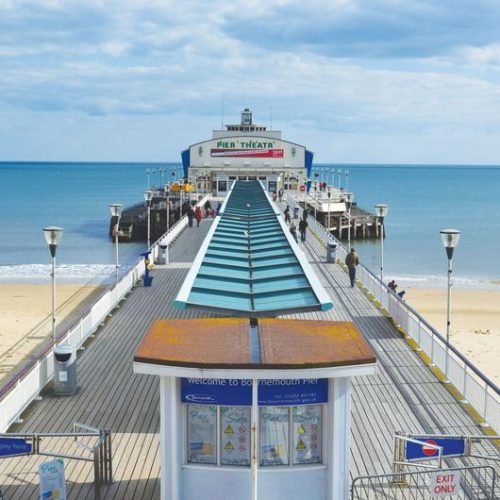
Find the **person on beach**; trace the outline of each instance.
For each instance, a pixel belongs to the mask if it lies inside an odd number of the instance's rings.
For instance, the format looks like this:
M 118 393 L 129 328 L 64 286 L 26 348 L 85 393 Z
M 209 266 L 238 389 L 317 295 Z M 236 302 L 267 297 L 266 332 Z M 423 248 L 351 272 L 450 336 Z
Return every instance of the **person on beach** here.
M 396 284 L 394 280 L 391 280 L 388 284 L 388 288 L 395 293 L 396 293 L 397 284 Z
M 354 248 L 351 248 L 351 249 L 350 253 L 348 253 L 345 259 L 345 264 L 346 264 L 348 268 L 351 287 L 354 287 L 356 274 L 356 266 L 359 265 L 359 258 L 357 254 L 356 253 Z
M 305 219 L 301 219 L 299 223 L 299 231 L 302 243 L 306 241 L 306 232 L 308 225 L 307 221 Z
M 200 207 L 198 205 L 195 210 L 195 216 L 197 223 L 197 227 L 199 227 L 201 219 L 202 219 L 202 212 Z

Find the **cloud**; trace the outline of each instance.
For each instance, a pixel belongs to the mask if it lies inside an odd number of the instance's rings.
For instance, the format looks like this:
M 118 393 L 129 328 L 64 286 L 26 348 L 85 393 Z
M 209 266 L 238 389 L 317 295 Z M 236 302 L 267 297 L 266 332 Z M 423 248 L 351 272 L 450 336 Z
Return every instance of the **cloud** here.
M 494 1 L 369 0 L 317 0 L 308 3 L 301 0 L 214 0 L 210 2 L 191 0 L 52 0 L 0 0 L 0 110 L 11 113 L 68 114 L 112 121 L 118 116 L 135 120 L 151 117 L 183 116 L 186 131 L 196 124 L 196 117 L 218 124 L 222 98 L 226 112 L 236 115 L 243 106 L 251 106 L 258 121 L 267 122 L 272 108 L 273 119 L 283 127 L 319 137 L 326 133 L 377 137 L 406 134 L 410 137 L 429 132 L 446 137 L 467 127 L 490 132 L 500 129 L 499 81 L 500 43 L 497 27 L 500 23 L 500 9 Z

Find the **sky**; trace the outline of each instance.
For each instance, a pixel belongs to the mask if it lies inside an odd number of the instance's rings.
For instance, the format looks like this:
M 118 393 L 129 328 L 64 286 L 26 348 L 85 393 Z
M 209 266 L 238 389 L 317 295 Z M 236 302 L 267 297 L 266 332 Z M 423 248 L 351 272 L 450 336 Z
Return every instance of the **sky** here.
M 185 0 L 0 0 L 0 161 L 180 161 L 180 152 L 191 144 L 209 138 L 213 129 L 221 129 L 221 124 L 238 123 L 244 106 L 253 110 L 255 122 L 283 132 L 284 139 L 303 144 L 315 153 L 315 162 L 332 163 L 500 164 L 500 0 Z

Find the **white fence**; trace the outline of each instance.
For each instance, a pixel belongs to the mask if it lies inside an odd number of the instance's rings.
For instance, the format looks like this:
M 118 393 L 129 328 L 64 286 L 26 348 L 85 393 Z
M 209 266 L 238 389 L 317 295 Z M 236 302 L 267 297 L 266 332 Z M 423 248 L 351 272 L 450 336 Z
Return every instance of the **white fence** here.
M 489 425 L 496 433 L 500 433 L 500 392 L 498 386 L 479 370 L 464 356 L 451 345 L 447 346 L 446 339 L 422 317 L 396 294 L 389 289 L 379 278 L 363 265 L 358 265 L 357 278 L 368 291 L 382 306 L 386 310 L 393 320 L 410 338 L 414 340 L 431 361 L 435 365 L 445 374 L 448 381 L 463 395 L 464 401 L 470 403 L 485 421 L 484 426 Z M 337 258 L 343 263 L 348 250 L 342 245 L 320 224 L 312 217 L 308 217 L 308 226 L 325 244 L 329 241 L 337 243 Z M 289 197 L 287 201 L 291 208 L 299 207 L 297 201 Z
M 22 413 L 52 379 L 54 375 L 53 349 L 50 345 L 46 352 L 22 371 L 17 379 L 12 381 L 0 390 L 0 433 L 6 432 L 11 425 L 17 421 Z M 64 333 L 58 335 L 58 343 L 72 346 L 75 350 L 81 348 L 84 343 L 99 327 L 110 312 L 114 310 L 123 298 L 145 272 L 145 264 L 142 258 L 113 286 L 104 293 L 91 307 L 88 311 L 77 323 Z M 170 245 L 178 236 L 188 224 L 187 217 L 183 216 L 170 230 L 151 246 L 152 257 L 158 257 L 160 252 L 159 243 L 163 238 Z M 208 197 L 206 196 L 197 203 L 200 205 L 204 204 Z

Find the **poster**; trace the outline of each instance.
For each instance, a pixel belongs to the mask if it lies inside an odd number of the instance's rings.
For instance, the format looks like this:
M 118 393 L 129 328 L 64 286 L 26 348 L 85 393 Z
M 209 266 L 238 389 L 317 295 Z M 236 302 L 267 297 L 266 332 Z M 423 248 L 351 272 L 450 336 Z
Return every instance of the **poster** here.
M 40 500 L 67 500 L 66 491 L 64 463 L 62 459 L 57 459 L 55 460 L 42 463 L 39 467 L 40 491 Z
M 266 407 L 261 409 L 260 416 L 260 464 L 264 466 L 285 465 L 289 463 L 288 451 L 289 445 L 289 409 L 285 407 Z
M 308 464 L 321 463 L 322 457 L 322 437 L 321 433 L 322 425 L 321 416 L 322 418 L 321 406 L 316 405 L 312 406 L 302 406 L 294 407 L 292 412 L 293 432 L 293 442 L 294 464 Z
M 250 432 L 251 428 L 251 409 L 247 407 L 221 407 L 221 464 L 225 465 L 246 466 L 250 466 L 250 446 L 251 436 Z
M 216 464 L 216 423 L 217 419 L 216 406 L 202 405 L 188 405 L 188 463 Z

